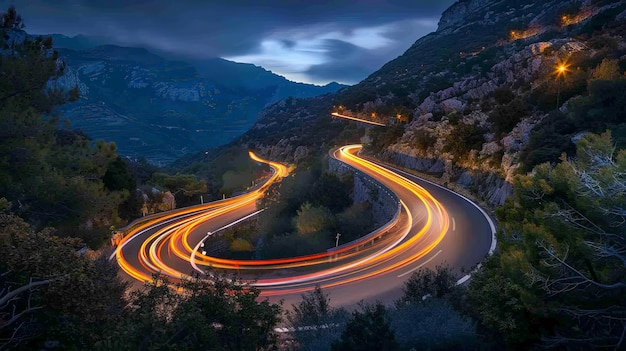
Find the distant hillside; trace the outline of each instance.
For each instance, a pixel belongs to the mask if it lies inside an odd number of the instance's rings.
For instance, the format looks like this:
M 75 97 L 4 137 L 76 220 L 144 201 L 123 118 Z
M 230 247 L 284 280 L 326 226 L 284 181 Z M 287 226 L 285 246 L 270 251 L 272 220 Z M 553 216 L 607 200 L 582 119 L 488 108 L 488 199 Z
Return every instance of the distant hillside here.
M 93 48 L 101 45 L 105 45 L 107 41 L 102 38 L 90 37 L 82 35 L 77 35 L 73 37 L 69 37 L 61 34 L 50 34 L 48 35 L 43 35 L 52 37 L 55 48 L 63 48 L 76 50 L 80 50 Z
M 193 63 L 168 60 L 145 49 L 105 45 L 92 47 L 94 39 L 75 37 L 61 40 L 62 45 L 85 49 L 58 48 L 58 52 L 67 65 L 65 75 L 57 81 L 64 88 L 79 87 L 80 99 L 61 108 L 61 116 L 70 120 L 73 127 L 81 129 L 94 139 L 103 139 L 115 141 L 121 155 L 136 157 L 146 156 L 150 161 L 160 164 L 166 164 L 187 153 L 200 151 L 230 142 L 241 135 L 253 125 L 259 111 L 268 104 L 290 96 L 299 97 L 309 97 L 336 91 L 344 86 L 332 84 L 323 87 L 292 82 L 256 66 L 240 64 L 220 59 L 215 59 Z
M 437 31 L 417 40 L 403 55 L 389 62 L 358 84 L 321 99 L 307 99 L 272 105 L 263 111 L 252 129 L 241 138 L 242 142 L 288 161 L 299 159 L 293 153 L 306 154 L 322 146 L 364 135 L 354 124 L 332 119 L 328 114 L 340 108 L 346 113 L 367 118 L 375 118 L 395 127 L 369 129 L 366 140 L 370 142 L 368 150 L 391 162 L 441 177 L 442 182 L 477 190 L 487 202 L 497 205 L 513 193 L 511 183 L 515 174 L 544 161 L 557 162 L 562 152 L 572 154 L 575 149 L 574 141 L 584 132 L 600 132 L 610 128 L 618 145 L 626 146 L 626 116 L 622 91 L 626 64 L 626 44 L 622 36 L 626 28 L 626 2 L 605 0 L 558 0 L 540 1 L 460 0 L 444 12 Z M 565 65 L 561 74 L 556 71 L 558 65 Z
M 191 61 L 191 63 L 198 71 L 199 75 L 203 78 L 213 82 L 221 82 L 226 86 L 232 88 L 241 88 L 253 90 L 263 89 L 269 86 L 274 86 L 277 88 L 273 97 L 273 102 L 289 97 L 293 97 L 297 98 L 314 96 L 338 91 L 338 90 L 347 86 L 334 82 L 330 83 L 324 86 L 317 86 L 310 84 L 292 82 L 283 77 L 256 65 L 244 63 L 238 63 L 218 58 L 199 61 Z

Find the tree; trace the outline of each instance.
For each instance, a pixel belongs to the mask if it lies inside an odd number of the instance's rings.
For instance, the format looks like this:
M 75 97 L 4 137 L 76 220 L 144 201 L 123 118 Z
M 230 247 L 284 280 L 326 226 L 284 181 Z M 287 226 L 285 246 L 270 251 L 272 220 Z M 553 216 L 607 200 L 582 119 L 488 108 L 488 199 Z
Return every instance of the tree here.
M 131 308 L 124 319 L 110 334 L 96 345 L 98 350 L 113 349 L 121 346 L 114 340 L 124 340 L 123 349 L 156 349 L 195 350 L 200 349 L 223 350 L 267 350 L 276 346 L 277 338 L 274 328 L 280 320 L 281 306 L 259 298 L 260 291 L 240 280 L 216 276 L 211 281 L 196 275 L 171 286 L 165 277 L 156 275 L 151 283 L 147 284 L 144 290 L 135 292 L 131 298 Z
M 381 152 L 385 148 L 393 143 L 402 136 L 405 130 L 405 125 L 401 123 L 397 123 L 388 127 L 378 127 L 369 129 L 369 134 L 372 139 L 371 145 L 369 146 L 373 152 Z
M 350 196 L 350 192 L 352 188 L 352 184 L 350 184 L 350 179 L 344 182 L 336 175 L 329 172 L 325 172 L 320 177 L 313 185 L 308 196 L 315 205 L 327 208 L 334 213 L 340 212 L 347 208 L 352 202 Z
M 364 203 L 354 203 L 344 211 L 337 215 L 337 229 L 341 236 L 342 241 L 346 242 L 354 240 L 370 232 L 375 228 L 374 223 L 374 217 L 372 213 L 372 205 L 364 201 Z
M 298 303 L 292 305 L 292 311 L 287 311 L 286 318 L 289 324 L 293 330 L 292 334 L 297 345 L 297 350 L 316 350 L 329 349 L 331 342 L 340 336 L 341 327 L 343 326 L 348 318 L 348 312 L 342 308 L 335 308 L 331 306 L 329 296 L 322 291 L 318 284 L 314 290 L 306 294 L 302 295 L 302 300 Z
M 471 349 L 476 342 L 477 337 L 474 325 L 453 308 L 453 304 L 461 305 L 465 303 L 459 300 L 463 293 L 456 285 L 457 279 L 448 266 L 437 266 L 435 270 L 421 268 L 412 274 L 410 278 L 403 285 L 403 296 L 395 302 L 396 308 L 391 314 L 392 325 L 395 330 L 396 339 L 400 342 L 403 348 L 417 347 L 431 350 L 438 349 Z
M 515 100 L 515 95 L 512 90 L 508 87 L 499 87 L 494 90 L 493 95 L 494 98 L 497 104 L 502 105 L 503 105 L 510 103 L 514 98 Z
M 117 214 L 118 206 L 128 196 L 128 192 L 105 190 L 102 180 L 109 163 L 116 159 L 115 144 L 98 141 L 93 145 L 84 134 L 59 125 L 54 109 L 68 99 L 67 93 L 52 84 L 64 71 L 64 65 L 51 49 L 52 41 L 48 38 L 29 38 L 16 35 L 18 29 L 11 27 L 2 29 L 1 46 L 11 44 L 11 52 L 0 56 L 0 69 L 4 77 L 0 81 L 0 158 L 0 193 L 18 206 L 18 214 L 40 228 L 50 225 L 61 226 L 67 229 L 62 231 L 63 235 L 83 235 L 93 246 L 99 246 L 103 239 L 89 240 L 91 228 L 98 230 L 117 224 L 120 220 Z M 17 23 L 19 17 L 12 8 L 3 15 L 5 25 L 10 22 Z M 81 225 L 85 229 L 79 234 L 78 229 Z
M 534 315 L 525 303 L 524 287 L 518 282 L 507 275 L 507 271 L 503 270 L 500 263 L 500 256 L 496 254 L 485 259 L 480 270 L 472 274 L 467 293 L 467 308 L 465 312 L 479 323 L 477 332 L 487 336 L 487 342 L 494 344 L 493 349 L 502 349 L 506 348 L 523 350 L 531 348 L 538 340 L 542 331 L 550 326 L 549 322 L 544 324 L 539 316 Z
M 626 152 L 622 150 L 616 154 L 609 132 L 600 135 L 588 134 L 578 141 L 576 158 L 568 159 L 564 156 L 556 166 L 544 164 L 535 167 L 532 174 L 517 177 L 515 182 L 516 198 L 496 212 L 500 222 L 499 241 L 500 255 L 484 266 L 486 271 L 473 276 L 470 286 L 471 301 L 475 302 L 483 323 L 498 328 L 509 326 L 505 337 L 519 335 L 518 340 L 537 341 L 540 336 L 545 344 L 552 347 L 578 347 L 582 345 L 598 347 L 620 348 L 624 346 L 624 336 L 626 332 L 626 267 L 624 229 L 626 214 Z M 508 306 L 507 302 L 513 304 L 506 308 L 516 312 L 512 313 L 496 306 Z M 485 292 L 488 281 L 497 284 Z M 515 339 L 508 339 L 509 343 L 520 345 Z M 502 301 L 495 305 L 492 301 Z
M 484 130 L 476 124 L 467 124 L 462 122 L 453 128 L 450 134 L 448 135 L 445 150 L 450 152 L 456 156 L 459 157 L 465 156 L 471 149 L 480 150 L 484 141 L 484 135 L 483 137 Z
M 302 205 L 299 211 L 297 211 L 297 217 L 293 220 L 296 228 L 300 234 L 309 234 L 321 231 L 321 230 L 325 229 L 333 222 L 334 218 L 331 212 L 326 207 L 314 207 L 308 202 Z
M 358 310 L 353 312 L 342 333 L 340 339 L 332 343 L 331 350 L 336 351 L 359 351 L 378 350 L 385 351 L 398 350 L 399 346 L 396 340 L 386 308 L 380 302 L 373 305 L 368 305 L 361 303 Z
M 403 295 L 397 304 L 401 305 L 421 302 L 430 297 L 437 298 L 442 298 L 451 292 L 455 285 L 457 279 L 448 266 L 437 266 L 435 271 L 427 268 L 421 268 L 412 274 L 410 278 L 403 284 Z
M 619 60 L 613 59 L 604 58 L 600 64 L 595 68 L 591 70 L 590 80 L 611 80 L 621 78 L 620 68 L 619 65 Z
M 127 286 L 117 278 L 117 267 L 108 261 L 105 254 L 94 259 L 78 252 L 83 246 L 79 239 L 57 237 L 50 228 L 37 232 L 20 218 L 9 212 L 7 202 L 3 199 L 3 208 L 0 212 L 0 268 L 2 275 L 1 300 L 5 302 L 0 305 L 0 317 L 3 322 L 0 326 L 1 339 L 11 344 L 31 348 L 37 347 L 43 337 L 58 341 L 64 349 L 85 349 L 103 336 L 104 329 L 117 321 L 121 314 L 124 304 L 122 297 Z
M 141 205 L 137 191 L 137 182 L 128 165 L 119 155 L 116 159 L 109 163 L 103 178 L 104 187 L 109 191 L 116 191 L 128 193 L 126 200 L 118 206 L 118 210 L 120 217 L 129 220 L 133 219 L 139 216 Z
M 12 4 L 8 9 L 6 13 L 0 14 L 0 28 L 5 29 L 15 29 L 22 30 L 25 26 L 22 20 L 21 15 L 17 14 L 15 7 Z
M 413 303 L 399 307 L 391 312 L 391 323 L 396 339 L 400 344 L 402 349 L 431 350 L 476 350 L 479 344 L 479 340 L 474 322 L 463 316 L 452 307 L 450 303 L 446 300 L 433 297 L 418 303 Z
M 190 202 L 191 198 L 197 195 L 203 194 L 207 192 L 207 185 L 205 180 L 199 180 L 196 176 L 188 174 L 182 174 L 178 173 L 174 175 L 170 175 L 163 173 L 157 173 L 152 174 L 152 180 L 155 185 L 165 188 L 173 194 L 181 194 L 185 197 L 178 197 L 176 201 L 180 204 L 184 204 Z
M 514 99 L 505 104 L 497 104 L 489 116 L 489 121 L 493 124 L 494 130 L 497 134 L 509 133 L 527 113 L 527 105 L 522 99 L 514 98 Z

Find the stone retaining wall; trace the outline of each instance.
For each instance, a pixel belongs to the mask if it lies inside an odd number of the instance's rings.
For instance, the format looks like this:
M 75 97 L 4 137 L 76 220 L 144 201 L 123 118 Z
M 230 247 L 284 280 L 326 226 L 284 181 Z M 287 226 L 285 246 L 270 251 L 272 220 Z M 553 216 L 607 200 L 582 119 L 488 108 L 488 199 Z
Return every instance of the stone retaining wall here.
M 353 202 L 358 203 L 369 202 L 372 206 L 372 212 L 374 216 L 375 225 L 379 227 L 392 220 L 398 210 L 399 200 L 397 196 L 382 184 L 364 173 L 346 164 L 331 157 L 329 160 L 329 170 L 338 174 L 351 173 L 354 175 Z

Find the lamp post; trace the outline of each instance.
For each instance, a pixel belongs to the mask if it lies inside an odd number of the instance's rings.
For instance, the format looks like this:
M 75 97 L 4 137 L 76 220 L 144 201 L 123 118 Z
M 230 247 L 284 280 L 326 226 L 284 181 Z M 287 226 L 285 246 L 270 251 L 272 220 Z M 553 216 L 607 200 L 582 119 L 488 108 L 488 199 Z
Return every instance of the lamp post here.
M 336 235 L 336 247 L 338 247 L 338 244 L 339 238 L 341 235 L 342 234 L 338 233 Z
M 564 76 L 567 71 L 567 67 L 568 66 L 563 63 L 561 63 L 557 66 L 556 70 L 557 80 L 557 101 L 556 106 L 557 110 L 559 108 L 560 96 L 560 91 L 561 81 L 560 83 L 559 78 L 560 76 Z

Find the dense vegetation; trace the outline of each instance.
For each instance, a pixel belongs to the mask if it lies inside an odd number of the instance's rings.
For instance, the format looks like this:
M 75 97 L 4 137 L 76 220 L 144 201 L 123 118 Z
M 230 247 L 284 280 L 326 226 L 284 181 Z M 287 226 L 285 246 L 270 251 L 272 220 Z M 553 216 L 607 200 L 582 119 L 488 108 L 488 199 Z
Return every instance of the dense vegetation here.
M 455 287 L 456 280 L 448 267 L 437 267 L 435 271 L 428 269 L 418 269 L 404 285 L 402 297 L 392 306 L 386 306 L 379 303 L 370 304 L 362 303 L 352 312 L 339 308 L 332 307 L 330 298 L 319 288 L 304 295 L 299 303 L 293 305 L 286 318 L 289 323 L 296 331 L 291 335 L 295 350 L 406 350 L 417 349 L 440 350 L 471 350 L 478 349 L 479 341 L 475 322 L 460 312 L 459 296 L 464 291 L 462 287 Z M 323 326 L 311 330 L 311 326 Z
M 273 329 L 280 319 L 281 306 L 258 300 L 259 291 L 229 279 L 216 278 L 211 284 L 196 278 L 180 282 L 177 286 L 169 286 L 164 278 L 158 276 L 142 290 L 127 295 L 128 284 L 118 278 L 116 265 L 108 260 L 108 253 L 92 254 L 82 252 L 80 239 L 58 237 L 52 228 L 37 232 L 20 218 L 8 212 L 9 202 L 0 198 L 0 285 L 0 346 L 4 349 L 32 349 L 51 348 L 83 350 L 134 350 L 138 349 L 161 350 L 195 350 L 199 347 L 217 350 L 261 349 L 277 343 Z
M 366 203 L 352 203 L 351 196 L 353 185 L 353 180 L 351 176 L 345 176 L 341 179 L 333 173 L 323 172 L 321 168 L 314 168 L 309 170 L 297 172 L 294 176 L 283 180 L 276 192 L 277 201 L 267 198 L 274 203 L 260 216 L 260 231 L 264 236 L 264 243 L 262 250 L 262 257 L 284 257 L 288 255 L 301 255 L 325 251 L 329 248 L 334 246 L 337 233 L 341 233 L 341 243 L 348 242 L 374 229 L 370 206 Z
M 616 151 L 610 133 L 585 135 L 577 144 L 576 158 L 564 159 L 557 165 L 543 164 L 536 166 L 530 174 L 517 176 L 515 183 L 516 195 L 496 212 L 500 227 L 498 234 L 498 252 L 484 261 L 483 267 L 474 274 L 468 286 L 455 286 L 455 279 L 447 268 L 417 271 L 405 285 L 404 295 L 393 308 L 376 305 L 364 305 L 350 316 L 346 311 L 329 307 L 328 298 L 320 290 L 307 294 L 288 319 L 296 326 L 329 324 L 343 327 L 296 333 L 295 338 L 303 350 L 323 349 L 346 350 L 386 349 L 390 350 L 426 347 L 431 350 L 456 349 L 507 349 L 524 350 L 540 347 L 571 349 L 601 348 L 606 349 L 620 349 L 624 344 L 623 336 L 626 329 L 626 278 L 624 224 L 626 217 L 626 150 Z
M 100 248 L 111 235 L 111 226 L 118 226 L 139 215 L 141 205 L 150 206 L 163 200 L 150 198 L 164 193 L 150 190 L 154 185 L 183 197 L 180 203 L 190 202 L 190 198 L 206 191 L 206 183 L 188 175 L 155 173 L 156 168 L 143 161 L 129 163 L 115 153 L 115 144 L 92 140 L 79 130 L 72 130 L 56 113 L 55 107 L 77 97 L 78 90 L 63 91 L 54 84 L 54 79 L 63 74 L 64 65 L 52 48 L 51 40 L 42 38 L 30 39 L 14 29 L 24 28 L 21 18 L 12 7 L 0 16 L 2 26 L 0 70 L 0 208 L 0 349 L 38 349 L 42 348 L 115 350 L 145 348 L 196 349 L 199 344 L 225 349 L 257 348 L 274 343 L 272 328 L 279 318 L 280 306 L 257 301 L 258 291 L 218 280 L 211 288 L 196 280 L 182 282 L 180 288 L 189 293 L 184 295 L 175 294 L 158 278 L 142 292 L 127 297 L 127 285 L 118 278 L 116 266 L 109 263 L 107 252 L 86 250 L 85 243 L 94 248 Z M 229 325 L 228 331 L 214 329 L 212 333 L 198 319 L 198 308 L 201 304 L 220 308 L 206 324 Z M 258 330 L 247 340 L 239 336 L 241 330 Z M 139 197 L 138 186 L 148 186 L 144 200 Z
M 613 57 L 620 52 L 617 43 L 588 40 L 589 45 L 604 52 L 593 58 L 573 57 L 581 69 L 559 80 L 546 80 L 530 94 L 518 97 L 509 86 L 500 88 L 483 101 L 468 103 L 469 108 L 487 111 L 489 130 L 479 123 L 466 123 L 460 113 L 437 112 L 435 118 L 452 126 L 445 148 L 457 160 L 482 147 L 486 134 L 505 135 L 530 111 L 548 113 L 535 128 L 522 158 L 527 173 L 514 177 L 515 196 L 495 211 L 499 224 L 497 254 L 487 258 L 466 286 L 457 286 L 448 268 L 418 270 L 405 285 L 403 297 L 393 306 L 362 304 L 354 312 L 332 307 L 329 298 L 319 288 L 308 294 L 287 313 L 286 321 L 294 327 L 326 326 L 302 329 L 280 340 L 273 329 L 281 322 L 282 307 L 259 298 L 259 291 L 240 281 L 217 277 L 212 284 L 196 277 L 170 286 L 160 275 L 142 290 L 127 294 L 128 286 L 118 278 L 116 267 L 107 260 L 106 250 L 97 253 L 83 247 L 101 248 L 111 234 L 111 226 L 118 226 L 139 215 L 200 202 L 199 195 L 208 195 L 205 201 L 242 191 L 268 170 L 248 160 L 245 147 L 231 146 L 198 160 L 180 160 L 179 169 L 159 170 L 143 161 L 130 162 L 116 155 L 115 144 L 90 140 L 87 135 L 60 122 L 54 107 L 77 96 L 77 90 L 61 91 L 52 83 L 64 70 L 48 39 L 17 38 L 11 30 L 24 27 L 13 8 L 0 16 L 3 31 L 0 61 L 0 338 L 0 349 L 37 349 L 46 348 L 112 350 L 157 349 L 269 349 L 280 347 L 307 350 L 511 349 L 556 348 L 565 349 L 624 348 L 626 327 L 626 230 L 626 134 L 624 60 Z M 259 218 L 222 234 L 229 257 L 277 257 L 322 251 L 334 245 L 337 232 L 346 242 L 368 231 L 372 225 L 369 205 L 351 203 L 353 179 L 326 172 L 319 152 L 302 159 L 295 174 L 270 190 L 262 205 L 267 208 Z M 259 127 L 242 139 L 253 148 L 258 137 L 271 145 L 304 134 L 300 144 L 318 150 L 333 142 L 356 141 L 365 133 L 353 123 L 337 121 L 325 116 L 334 98 L 321 97 L 312 102 L 292 99 L 274 105 L 277 120 L 286 120 L 279 134 Z M 450 82 L 441 77 L 416 90 L 417 77 L 409 77 L 399 86 L 374 87 L 374 76 L 361 87 L 371 100 L 391 92 L 387 109 L 410 108 L 432 90 L 448 87 Z M 443 52 L 455 53 L 447 64 L 431 53 L 410 51 L 407 57 L 386 66 L 381 75 L 402 76 L 401 67 L 425 61 L 429 69 L 454 64 L 460 74 L 467 68 L 455 54 L 459 48 L 466 50 L 494 38 L 487 36 L 474 43 L 478 31 L 473 30 L 459 43 L 444 40 Z M 380 152 L 403 136 L 406 126 L 399 123 L 389 128 L 370 128 L 371 151 Z M 478 57 L 478 68 L 490 67 L 502 52 L 488 47 Z M 414 145 L 419 148 L 431 148 L 438 140 L 423 130 L 416 134 Z M 574 34 L 606 28 L 596 18 Z M 343 97 L 355 107 L 363 101 L 348 90 Z M 555 110 L 554 99 L 570 100 L 565 109 Z M 303 124 L 291 118 L 294 109 L 305 118 Z M 423 55 L 424 61 L 410 61 L 411 55 Z
M 624 258 L 625 181 L 626 151 L 616 152 L 609 133 L 600 135 L 588 134 L 577 143 L 576 159 L 564 159 L 556 165 L 543 164 L 535 167 L 532 174 L 517 177 L 515 182 L 516 196 L 496 211 L 500 222 L 498 255 L 490 258 L 470 283 L 469 300 L 475 308 L 475 315 L 482 324 L 501 337 L 510 347 L 525 348 L 541 340 L 545 345 L 573 348 L 583 346 L 618 348 L 623 345 L 623 335 L 626 325 L 624 314 L 626 290 L 626 269 Z
M 107 234 L 109 226 L 118 226 L 122 221 L 119 214 L 120 206 L 133 207 L 127 202 L 136 185 L 129 178 L 127 168 L 115 152 L 115 144 L 100 141 L 93 143 L 84 134 L 61 125 L 59 117 L 55 115 L 54 108 L 68 99 L 75 98 L 76 91 L 65 92 L 50 84 L 50 80 L 63 74 L 64 65 L 51 48 L 52 44 L 50 40 L 40 38 L 32 40 L 19 36 L 19 32 L 11 31 L 19 22 L 8 19 L 14 16 L 10 10 L 4 17 L 5 28 L 0 39 L 0 45 L 4 48 L 0 60 L 2 76 L 0 83 L 0 193 L 13 203 L 15 212 L 40 228 L 50 224 L 63 229 L 60 235 L 83 237 L 90 245 L 99 246 Z
M 587 94 L 573 98 L 570 102 L 568 112 L 564 113 L 558 110 L 552 112 L 534 129 L 528 146 L 521 157 L 526 167 L 529 171 L 533 166 L 546 161 L 556 161 L 563 151 L 572 154 L 574 150 L 574 144 L 570 141 L 579 133 L 585 131 L 601 133 L 608 129 L 613 130 L 614 141 L 622 148 L 626 147 L 626 113 L 626 99 L 622 93 L 626 85 L 626 80 L 620 72 L 617 60 L 604 60 L 589 73 L 591 74 L 587 88 Z

